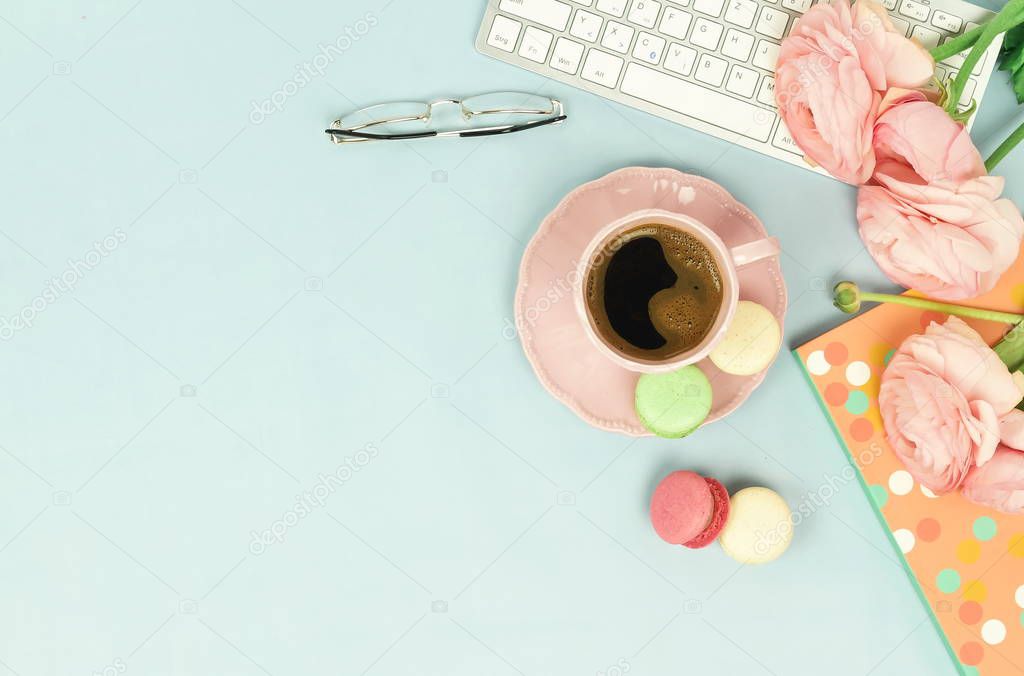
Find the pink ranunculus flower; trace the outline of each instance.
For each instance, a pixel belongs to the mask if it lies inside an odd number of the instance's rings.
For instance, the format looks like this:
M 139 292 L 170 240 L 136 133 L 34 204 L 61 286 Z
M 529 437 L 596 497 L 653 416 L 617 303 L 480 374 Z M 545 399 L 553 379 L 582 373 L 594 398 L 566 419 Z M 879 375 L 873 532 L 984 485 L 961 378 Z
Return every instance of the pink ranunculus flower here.
M 814 6 L 796 22 L 789 36 L 783 41 L 777 61 L 775 94 L 779 112 L 794 140 L 804 152 L 808 161 L 821 166 L 836 178 L 855 185 L 866 182 L 874 170 L 873 126 L 882 94 L 892 87 L 912 88 L 924 85 L 934 75 L 934 62 L 928 51 L 896 30 L 882 7 L 873 0 L 860 0 L 851 7 L 847 0 L 835 0 L 832 4 L 822 3 Z
M 892 89 L 882 101 L 874 131 L 874 145 L 877 162 L 872 184 L 859 189 L 857 213 L 861 236 L 870 254 L 890 279 L 906 287 L 916 289 L 932 297 L 947 300 L 971 298 L 991 290 L 1018 255 L 1024 228 L 1020 211 L 1011 201 L 999 198 L 1004 186 L 1004 179 L 987 175 L 984 163 L 964 127 L 919 92 Z
M 1023 398 L 1015 379 L 996 354 L 977 333 L 957 317 L 950 317 L 944 325 L 932 323 L 923 334 L 911 336 L 898 349 L 883 374 L 879 396 L 879 404 L 887 437 L 897 455 L 917 481 L 937 493 L 952 492 L 963 483 L 972 467 L 985 465 L 993 455 L 1000 439 L 1000 419 L 1006 417 Z
M 974 503 L 1012 514 L 1024 514 L 1024 452 L 1000 445 L 990 460 L 983 466 L 971 470 L 962 486 L 962 493 L 966 499 Z

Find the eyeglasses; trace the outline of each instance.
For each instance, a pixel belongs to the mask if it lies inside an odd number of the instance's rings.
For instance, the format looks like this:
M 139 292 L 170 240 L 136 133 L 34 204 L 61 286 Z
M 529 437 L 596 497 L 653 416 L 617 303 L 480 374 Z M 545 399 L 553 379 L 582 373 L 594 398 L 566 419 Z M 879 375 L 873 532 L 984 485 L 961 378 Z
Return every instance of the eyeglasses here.
M 502 92 L 475 96 L 461 100 L 445 99 L 425 103 L 415 102 L 388 103 L 362 109 L 337 120 L 325 131 L 336 144 L 391 140 L 405 140 L 446 137 L 470 138 L 513 133 L 562 122 L 567 119 L 562 102 L 544 96 L 512 92 Z M 456 106 L 462 118 L 456 124 L 444 125 L 445 110 Z

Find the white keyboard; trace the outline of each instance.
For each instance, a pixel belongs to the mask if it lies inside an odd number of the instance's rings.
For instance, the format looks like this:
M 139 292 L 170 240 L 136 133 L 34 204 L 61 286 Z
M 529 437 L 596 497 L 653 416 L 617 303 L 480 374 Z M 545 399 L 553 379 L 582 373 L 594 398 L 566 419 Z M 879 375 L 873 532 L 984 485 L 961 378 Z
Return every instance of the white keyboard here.
M 795 22 L 816 0 L 634 0 L 489 0 L 477 41 L 477 50 L 487 55 L 805 168 L 809 167 L 774 110 L 774 68 L 780 42 Z M 960 0 L 884 0 L 896 27 L 929 48 L 984 22 L 992 12 Z M 980 102 L 993 70 L 1001 41 L 995 42 L 975 69 L 959 103 L 965 108 L 973 98 Z M 953 75 L 966 56 L 965 52 L 938 65 L 937 74 L 941 79 Z

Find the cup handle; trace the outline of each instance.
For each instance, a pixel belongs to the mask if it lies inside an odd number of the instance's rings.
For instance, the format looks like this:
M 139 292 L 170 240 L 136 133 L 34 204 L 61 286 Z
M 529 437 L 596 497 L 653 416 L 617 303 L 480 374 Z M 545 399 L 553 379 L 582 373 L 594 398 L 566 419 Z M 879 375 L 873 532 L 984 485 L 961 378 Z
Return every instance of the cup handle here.
M 736 267 L 741 267 L 767 258 L 776 256 L 780 254 L 781 250 L 778 240 L 774 237 L 764 238 L 735 247 L 730 250 L 731 256 Z

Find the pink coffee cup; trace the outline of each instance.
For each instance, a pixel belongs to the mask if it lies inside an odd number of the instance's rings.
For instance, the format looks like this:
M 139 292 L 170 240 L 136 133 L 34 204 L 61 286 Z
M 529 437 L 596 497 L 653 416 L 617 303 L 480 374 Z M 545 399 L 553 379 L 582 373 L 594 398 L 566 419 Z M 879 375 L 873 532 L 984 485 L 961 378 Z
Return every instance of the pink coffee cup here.
M 776 256 L 781 252 L 776 238 L 759 239 L 730 249 L 713 230 L 689 216 L 658 209 L 649 209 L 632 213 L 604 227 L 593 237 L 580 258 L 573 291 L 576 311 L 588 338 L 608 358 L 625 369 L 646 373 L 661 373 L 673 371 L 705 359 L 727 332 L 739 300 L 738 268 L 763 259 Z M 698 238 L 712 254 L 721 274 L 723 284 L 722 305 L 714 323 L 702 341 L 692 349 L 666 360 L 646 360 L 624 354 L 606 342 L 597 330 L 587 305 L 584 288 L 595 259 L 615 237 L 635 227 L 647 224 L 657 224 L 677 229 Z

